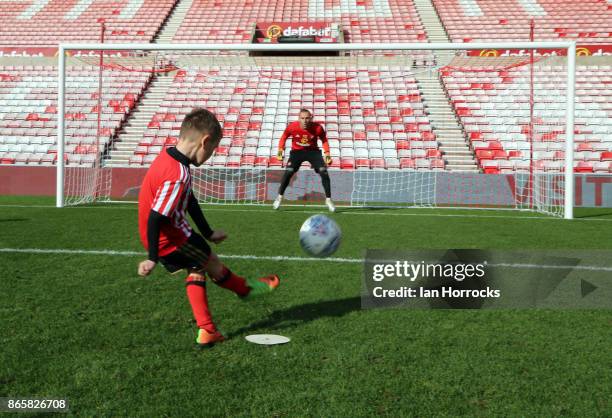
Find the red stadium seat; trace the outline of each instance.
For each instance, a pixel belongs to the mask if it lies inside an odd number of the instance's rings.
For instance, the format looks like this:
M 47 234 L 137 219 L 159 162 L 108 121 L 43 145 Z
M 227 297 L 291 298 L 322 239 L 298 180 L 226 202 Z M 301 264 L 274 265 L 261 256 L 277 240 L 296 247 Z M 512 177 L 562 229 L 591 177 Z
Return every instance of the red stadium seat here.
M 355 163 L 354 159 L 350 158 L 341 158 L 340 161 L 340 168 L 345 169 L 354 169 L 355 167 Z
M 268 161 L 269 167 L 282 167 L 283 163 L 275 158 L 270 158 Z
M 445 162 L 441 158 L 437 158 L 432 160 L 431 161 L 431 168 L 434 169 L 438 169 L 442 170 L 445 169 Z
M 410 169 L 414 169 L 415 167 L 415 160 L 414 160 L 410 158 L 400 158 L 400 163 L 399 161 L 400 168 L 405 169 L 409 168 Z
M 594 171 L 593 167 L 590 162 L 582 161 L 578 161 L 574 168 L 574 172 L 579 173 L 591 173 Z
M 601 161 L 612 161 L 612 151 L 601 152 L 601 158 L 600 156 Z
M 481 160 L 489 160 L 494 158 L 494 152 L 490 150 L 486 149 L 488 150 L 477 150 L 476 153 L 477 158 Z
M 356 159 L 355 160 L 355 166 L 358 168 L 368 168 L 370 167 L 370 163 L 369 159 L 365 158 L 358 158 Z
M 268 158 L 266 157 L 255 157 L 254 161 L 254 165 L 257 166 L 267 167 L 268 165 Z

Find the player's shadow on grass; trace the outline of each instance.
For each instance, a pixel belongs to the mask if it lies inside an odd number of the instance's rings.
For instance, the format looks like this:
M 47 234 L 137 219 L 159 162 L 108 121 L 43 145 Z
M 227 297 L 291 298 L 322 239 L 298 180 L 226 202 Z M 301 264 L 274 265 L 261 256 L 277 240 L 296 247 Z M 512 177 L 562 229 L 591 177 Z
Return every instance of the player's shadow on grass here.
M 604 212 L 592 214 L 579 214 L 574 217 L 577 219 L 595 218 L 598 217 L 608 217 L 612 215 L 612 211 L 604 211 Z
M 228 337 L 234 337 L 244 333 L 264 329 L 271 330 L 278 330 L 288 328 L 318 319 L 322 318 L 337 317 L 341 317 L 351 312 L 360 310 L 361 306 L 361 297 L 353 297 L 349 298 L 310 303 L 290 307 L 286 309 L 275 311 L 266 318 L 230 333 Z

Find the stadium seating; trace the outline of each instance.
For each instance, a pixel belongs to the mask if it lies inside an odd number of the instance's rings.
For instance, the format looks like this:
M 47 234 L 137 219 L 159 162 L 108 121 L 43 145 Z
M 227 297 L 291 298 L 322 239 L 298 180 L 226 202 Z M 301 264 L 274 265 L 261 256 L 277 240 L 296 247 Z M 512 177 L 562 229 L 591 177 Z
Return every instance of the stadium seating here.
M 534 103 L 533 124 L 530 123 L 530 77 L 528 65 L 491 71 L 476 67 L 460 69 L 447 69 L 442 71 L 444 84 L 483 171 L 491 173 L 529 170 L 529 160 L 533 159 L 538 168 L 553 172 L 561 170 L 563 165 L 565 144 L 565 67 L 539 65 L 534 68 Z M 603 171 L 608 169 L 612 148 L 612 87 L 610 83 L 610 66 L 578 66 L 576 78 L 575 135 L 575 169 L 579 172 Z
M 275 0 L 254 1 L 250 0 L 194 0 L 192 6 L 174 37 L 172 42 L 185 43 L 199 42 L 216 43 L 248 43 L 252 34 L 253 26 L 256 22 L 283 21 L 323 21 L 339 23 L 345 34 L 345 41 L 354 43 L 359 42 L 373 43 L 386 42 L 427 42 L 427 36 L 412 1 L 390 0 L 359 0 L 352 2 L 341 0 L 332 1 L 314 0 L 298 0 L 290 2 L 279 2 Z
M 217 113 L 223 122 L 224 136 L 215 155 L 207 164 L 220 167 L 281 166 L 275 158 L 278 141 L 288 122 L 296 120 L 301 107 L 311 108 L 316 121 L 322 122 L 326 128 L 333 160 L 332 167 L 342 169 L 393 169 L 406 168 L 444 170 L 445 163 L 424 108 L 414 75 L 399 67 L 373 67 L 337 68 L 293 67 L 278 69 L 271 67 L 244 66 L 221 69 L 212 67 L 192 67 L 178 72 L 157 113 L 152 118 L 142 140 L 130 161 L 132 165 L 148 164 L 145 157 L 159 153 L 163 146 L 176 143 L 182 117 L 195 106 L 203 106 Z
M 44 47 L 55 46 L 60 42 L 100 42 L 100 21 L 104 19 L 106 26 L 105 41 L 115 43 L 140 42 L 150 42 L 158 31 L 169 14 L 176 0 L 115 0 L 111 2 L 100 0 L 94 0 L 86 2 L 68 2 L 60 0 L 25 1 L 0 1 L 0 46 L 19 46 Z
M 576 0 L 572 1 L 538 0 L 519 2 L 512 0 L 467 0 L 463 1 L 451 0 L 432 0 L 452 42 L 528 41 L 530 36 L 530 20 L 535 19 L 534 39 L 538 41 L 549 41 L 572 40 L 584 44 L 610 43 L 612 35 L 612 6 L 609 2 L 597 0 Z
M 164 147 L 175 143 L 181 118 L 194 106 L 207 106 L 223 119 L 225 137 L 210 165 L 225 167 L 281 166 L 275 158 L 277 141 L 288 122 L 295 119 L 300 107 L 309 107 L 328 130 L 334 168 L 362 170 L 381 169 L 445 170 L 445 161 L 426 113 L 416 81 L 406 68 L 382 66 L 337 67 L 331 68 L 297 65 L 285 69 L 242 64 L 224 68 L 191 63 L 188 58 L 181 58 L 174 82 L 129 160 L 131 166 L 147 166 Z M 537 64 L 533 133 L 529 120 L 529 77 L 527 66 L 501 67 L 489 72 L 479 68 L 448 69 L 441 72 L 444 84 L 482 170 L 491 173 L 529 170 L 531 157 L 538 168 L 553 172 L 561 169 L 564 161 L 564 71 L 559 67 Z M 254 23 L 270 21 L 321 21 L 341 23 L 347 42 L 428 42 L 413 1 L 391 0 L 300 0 L 284 3 L 277 0 L 194 0 L 172 42 L 249 43 Z M 60 41 L 98 42 L 102 18 L 107 24 L 106 40 L 110 42 L 151 42 L 177 0 L 133 0 L 66 2 L 56 0 L 26 1 L 0 1 L 0 46 L 51 46 Z M 570 39 L 591 44 L 609 43 L 612 19 L 610 2 L 591 0 L 557 3 L 550 0 L 531 0 L 517 3 L 509 0 L 433 0 L 452 42 L 527 40 L 529 32 L 529 19 L 536 18 L 536 40 Z M 56 68 L 47 66 L 4 66 L 0 70 L 0 164 L 54 164 L 56 148 Z M 612 154 L 610 65 L 578 66 L 575 166 L 577 172 L 610 173 Z M 97 67 L 70 69 L 66 128 L 68 164 L 89 165 L 97 133 Z M 149 72 L 114 71 L 108 75 L 113 79 L 104 98 L 101 119 L 102 147 L 114 137 L 151 79 Z
M 53 66 L 0 66 L 0 164 L 52 164 L 56 162 L 57 144 L 57 68 Z M 66 139 L 65 148 L 68 165 L 92 165 L 98 142 L 98 67 L 69 67 L 67 73 L 65 129 Z M 115 135 L 129 112 L 135 105 L 151 77 L 150 73 L 142 71 L 105 71 L 104 84 L 105 94 L 101 100 L 102 108 L 100 115 L 100 133 L 99 146 L 103 149 Z

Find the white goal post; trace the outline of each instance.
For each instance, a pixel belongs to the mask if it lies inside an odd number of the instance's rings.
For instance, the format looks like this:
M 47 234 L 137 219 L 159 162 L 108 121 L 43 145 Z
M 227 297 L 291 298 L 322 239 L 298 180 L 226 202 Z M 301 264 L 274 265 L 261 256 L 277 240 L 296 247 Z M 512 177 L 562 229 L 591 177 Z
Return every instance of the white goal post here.
M 272 52 L 280 50 L 287 51 L 384 51 L 455 51 L 480 50 L 536 50 L 541 49 L 566 51 L 565 131 L 564 175 L 562 179 L 564 183 L 562 203 L 559 208 L 564 218 L 573 219 L 574 183 L 573 157 L 574 147 L 575 73 L 576 69 L 576 42 L 492 42 L 490 43 L 400 43 L 378 44 L 363 43 L 347 44 L 278 44 L 117 44 L 64 43 L 59 45 L 58 58 L 57 155 L 57 184 L 56 206 L 62 208 L 65 204 L 65 172 L 66 168 L 65 132 L 66 120 L 65 116 L 66 102 L 66 54 L 71 51 L 164 51 L 168 52 L 237 51 Z

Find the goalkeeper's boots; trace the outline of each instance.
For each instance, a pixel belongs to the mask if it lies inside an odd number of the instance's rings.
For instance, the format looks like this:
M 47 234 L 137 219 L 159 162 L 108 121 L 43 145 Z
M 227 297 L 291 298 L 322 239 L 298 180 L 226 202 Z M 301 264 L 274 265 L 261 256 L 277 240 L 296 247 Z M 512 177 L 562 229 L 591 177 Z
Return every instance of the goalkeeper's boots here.
M 278 210 L 281 204 L 282 200 L 282 195 L 278 195 L 274 202 L 273 203 L 273 208 L 274 210 Z
M 196 337 L 196 342 L 200 348 L 211 348 L 214 344 L 224 342 L 225 338 L 219 331 L 215 330 L 214 332 L 210 333 L 204 329 L 199 329 L 197 339 Z
M 335 212 L 336 209 L 334 204 L 330 198 L 326 198 L 326 200 L 325 202 L 328 208 L 329 212 Z
M 247 285 L 250 288 L 250 292 L 245 296 L 241 298 L 244 300 L 248 300 L 252 298 L 260 295 L 269 293 L 275 290 L 280 284 L 280 278 L 276 275 L 269 275 L 261 278 L 253 279 L 250 278 L 246 279 Z

